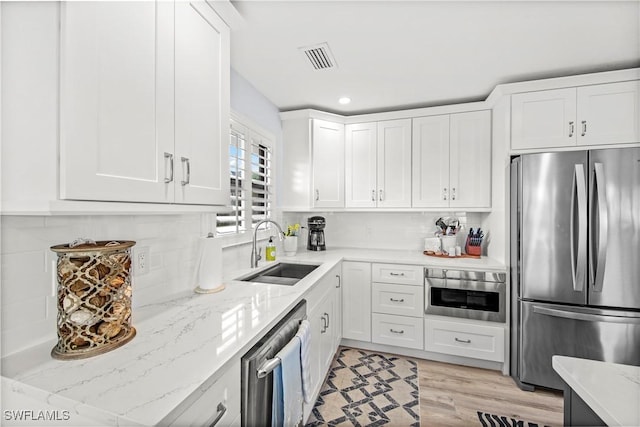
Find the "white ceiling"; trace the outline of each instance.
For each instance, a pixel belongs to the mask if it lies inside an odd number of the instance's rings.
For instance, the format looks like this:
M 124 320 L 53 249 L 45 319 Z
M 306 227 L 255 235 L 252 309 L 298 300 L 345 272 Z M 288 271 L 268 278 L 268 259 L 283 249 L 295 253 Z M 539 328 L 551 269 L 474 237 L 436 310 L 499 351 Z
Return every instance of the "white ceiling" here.
M 497 84 L 640 66 L 640 1 L 427 1 L 348 1 L 254 1 L 242 0 L 232 2 L 245 20 L 244 25 L 232 31 L 231 51 L 232 67 L 250 82 L 282 111 L 303 108 L 314 108 L 348 115 L 352 114 L 484 100 Z M 335 69 L 315 71 L 298 48 L 327 41 L 339 66 Z M 347 95 L 354 101 L 348 106 L 339 105 L 337 99 Z

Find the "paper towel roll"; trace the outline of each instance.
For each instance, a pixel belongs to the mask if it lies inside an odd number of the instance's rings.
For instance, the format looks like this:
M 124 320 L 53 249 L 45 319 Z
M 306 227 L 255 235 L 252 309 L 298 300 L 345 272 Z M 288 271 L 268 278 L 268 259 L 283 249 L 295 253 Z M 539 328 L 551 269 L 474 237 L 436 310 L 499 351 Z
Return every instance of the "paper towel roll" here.
M 222 250 L 221 239 L 210 237 L 199 238 L 199 259 L 197 271 L 197 287 L 195 291 L 201 293 L 210 293 L 219 291 L 225 288 L 222 282 Z

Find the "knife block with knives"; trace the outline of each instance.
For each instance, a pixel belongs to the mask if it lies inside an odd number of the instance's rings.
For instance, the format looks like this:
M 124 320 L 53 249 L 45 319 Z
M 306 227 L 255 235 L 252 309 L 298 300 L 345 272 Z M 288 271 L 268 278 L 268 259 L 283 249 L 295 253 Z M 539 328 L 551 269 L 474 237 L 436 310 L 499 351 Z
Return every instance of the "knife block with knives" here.
M 469 233 L 466 239 L 465 252 L 470 255 L 481 256 L 482 248 L 482 241 L 484 236 L 484 232 L 479 228 L 474 232 L 474 228 L 470 228 Z

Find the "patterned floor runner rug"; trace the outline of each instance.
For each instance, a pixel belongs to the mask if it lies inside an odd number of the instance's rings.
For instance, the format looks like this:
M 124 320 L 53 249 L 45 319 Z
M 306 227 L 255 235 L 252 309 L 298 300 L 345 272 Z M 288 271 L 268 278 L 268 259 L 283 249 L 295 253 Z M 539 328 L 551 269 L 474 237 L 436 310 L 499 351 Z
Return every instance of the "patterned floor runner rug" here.
M 478 418 L 481 426 L 486 427 L 548 427 L 548 426 L 534 422 L 529 421 L 525 421 L 515 418 L 509 417 L 502 415 L 497 415 L 479 411 L 477 411 Z
M 418 375 L 417 363 L 403 357 L 375 352 L 340 347 L 308 421 L 307 426 L 318 426 L 322 425 L 335 426 L 403 426 L 420 427 L 420 419 Z

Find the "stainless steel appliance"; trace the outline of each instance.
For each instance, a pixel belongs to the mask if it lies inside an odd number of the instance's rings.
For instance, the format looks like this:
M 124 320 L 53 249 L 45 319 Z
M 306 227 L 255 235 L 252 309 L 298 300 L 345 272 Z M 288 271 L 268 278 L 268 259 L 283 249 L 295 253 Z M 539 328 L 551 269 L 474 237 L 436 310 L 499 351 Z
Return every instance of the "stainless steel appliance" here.
M 425 313 L 448 316 L 499 322 L 505 322 L 505 273 L 454 270 L 426 268 L 425 273 L 426 302 Z
M 271 373 L 279 363 L 279 359 L 274 357 L 295 335 L 302 320 L 306 318 L 306 300 L 302 300 L 273 328 L 250 349 L 241 359 L 241 418 L 242 426 L 250 427 L 271 425 L 273 386 L 273 377 Z
M 320 216 L 312 216 L 314 217 L 309 217 L 307 221 L 309 233 L 308 234 L 308 238 L 307 249 L 314 251 L 323 251 L 326 249 L 325 242 L 324 230 L 326 223 L 325 218 Z
M 513 283 L 511 321 L 511 375 L 521 388 L 530 390 L 537 386 L 562 389 L 562 381 L 552 369 L 551 360 L 552 355 L 562 355 L 634 365 L 640 365 L 640 148 L 617 149 L 530 154 L 515 158 L 511 161 L 511 278 Z

